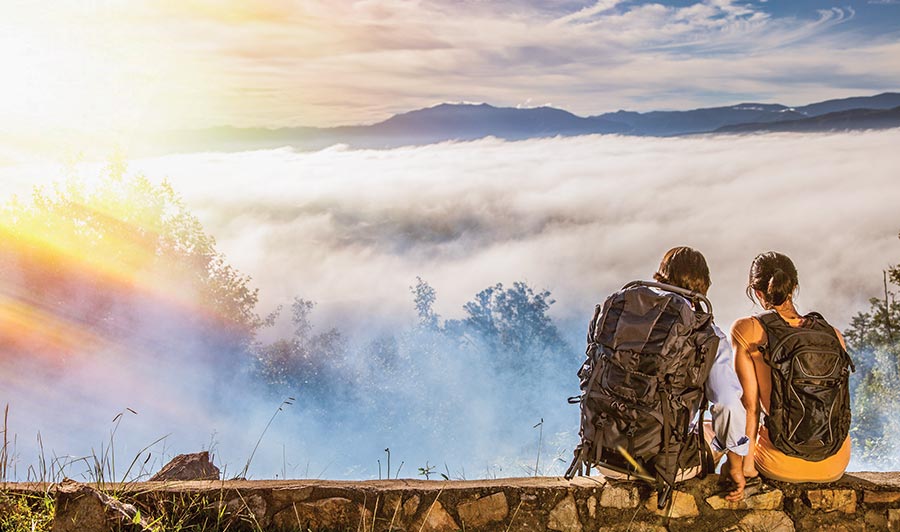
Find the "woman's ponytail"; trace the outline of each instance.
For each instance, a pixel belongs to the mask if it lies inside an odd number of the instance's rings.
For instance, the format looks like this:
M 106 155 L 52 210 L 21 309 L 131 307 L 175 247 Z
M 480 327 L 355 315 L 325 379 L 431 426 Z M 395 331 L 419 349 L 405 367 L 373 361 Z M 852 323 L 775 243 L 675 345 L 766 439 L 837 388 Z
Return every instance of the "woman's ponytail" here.
M 749 297 L 753 291 L 757 290 L 763 293 L 767 304 L 771 306 L 777 306 L 782 304 L 791 297 L 798 285 L 798 277 L 796 268 L 790 259 L 785 255 L 771 251 L 759 255 L 755 258 L 751 266 L 747 292 Z

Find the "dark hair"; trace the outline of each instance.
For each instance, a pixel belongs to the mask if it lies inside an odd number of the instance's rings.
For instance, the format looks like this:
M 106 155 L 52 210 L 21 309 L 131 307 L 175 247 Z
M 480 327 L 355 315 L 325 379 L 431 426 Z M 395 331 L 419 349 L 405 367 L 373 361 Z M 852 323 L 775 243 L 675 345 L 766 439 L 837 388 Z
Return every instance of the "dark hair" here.
M 798 273 L 792 261 L 787 256 L 777 252 L 770 251 L 758 255 L 754 260 L 750 269 L 747 295 L 752 300 L 753 291 L 758 290 L 764 294 L 766 303 L 775 306 L 781 305 L 789 298 L 798 286 Z
M 653 277 L 658 282 L 672 285 L 701 293 L 705 296 L 711 283 L 708 266 L 704 257 L 701 253 L 689 247 L 681 246 L 671 249 L 665 254 L 659 266 L 658 270 Z

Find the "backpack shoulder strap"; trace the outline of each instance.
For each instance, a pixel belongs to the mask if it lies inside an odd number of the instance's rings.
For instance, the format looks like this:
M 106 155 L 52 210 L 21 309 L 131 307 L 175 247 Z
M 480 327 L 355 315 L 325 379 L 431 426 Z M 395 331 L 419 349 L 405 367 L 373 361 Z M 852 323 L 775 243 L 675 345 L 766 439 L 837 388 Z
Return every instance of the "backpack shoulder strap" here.
M 774 343 L 774 339 L 778 338 L 781 327 L 789 326 L 781 317 L 776 310 L 772 309 L 753 316 L 761 325 L 766 336 L 766 342 L 758 346 L 758 350 L 763 354 L 764 361 L 769 362 L 770 348 Z
M 769 329 L 783 325 L 787 325 L 783 318 L 779 315 L 777 311 L 773 309 L 758 314 L 754 316 L 761 324 L 766 332 L 768 333 Z

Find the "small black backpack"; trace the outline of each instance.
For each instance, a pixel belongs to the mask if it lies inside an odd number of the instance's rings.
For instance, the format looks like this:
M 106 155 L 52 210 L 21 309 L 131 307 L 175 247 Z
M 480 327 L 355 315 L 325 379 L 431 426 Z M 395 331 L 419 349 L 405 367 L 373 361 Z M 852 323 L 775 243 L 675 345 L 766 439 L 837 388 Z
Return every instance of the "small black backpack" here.
M 689 431 L 689 426 L 696 412 L 706 410 L 705 385 L 720 341 L 712 326 L 712 310 L 708 300 L 699 293 L 664 284 L 635 281 L 613 294 L 601 305 L 597 305 L 589 327 L 586 359 L 579 372 L 581 395 L 570 398 L 568 402 L 581 404 L 580 443 L 575 450 L 575 457 L 565 475 L 568 480 L 579 474 L 589 474 L 592 466 L 598 465 L 648 481 L 660 488 L 659 507 L 664 507 L 679 470 L 703 464 L 705 473 L 710 472 L 711 460 L 701 459 L 701 452 L 708 458 L 708 448 L 700 430 Z
M 774 447 L 787 455 L 811 461 L 820 461 L 833 455 L 841 448 L 848 435 L 851 417 L 849 391 L 849 374 L 856 369 L 834 330 L 819 313 L 805 314 L 801 327 L 791 327 L 775 310 L 756 315 L 766 334 L 767 343 L 759 348 L 765 361 L 772 369 L 772 387 L 769 412 L 764 422 Z

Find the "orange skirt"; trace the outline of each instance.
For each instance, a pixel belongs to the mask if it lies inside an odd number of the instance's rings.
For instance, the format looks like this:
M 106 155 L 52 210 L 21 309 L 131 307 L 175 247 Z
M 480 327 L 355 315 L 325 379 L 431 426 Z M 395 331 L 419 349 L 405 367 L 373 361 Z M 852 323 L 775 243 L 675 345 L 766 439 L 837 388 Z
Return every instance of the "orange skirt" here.
M 819 462 L 810 461 L 786 455 L 774 447 L 770 440 L 765 426 L 760 426 L 754 460 L 757 468 L 762 475 L 775 480 L 790 482 L 832 482 L 838 480 L 843 474 L 850 460 L 851 445 L 849 436 L 836 454 Z

